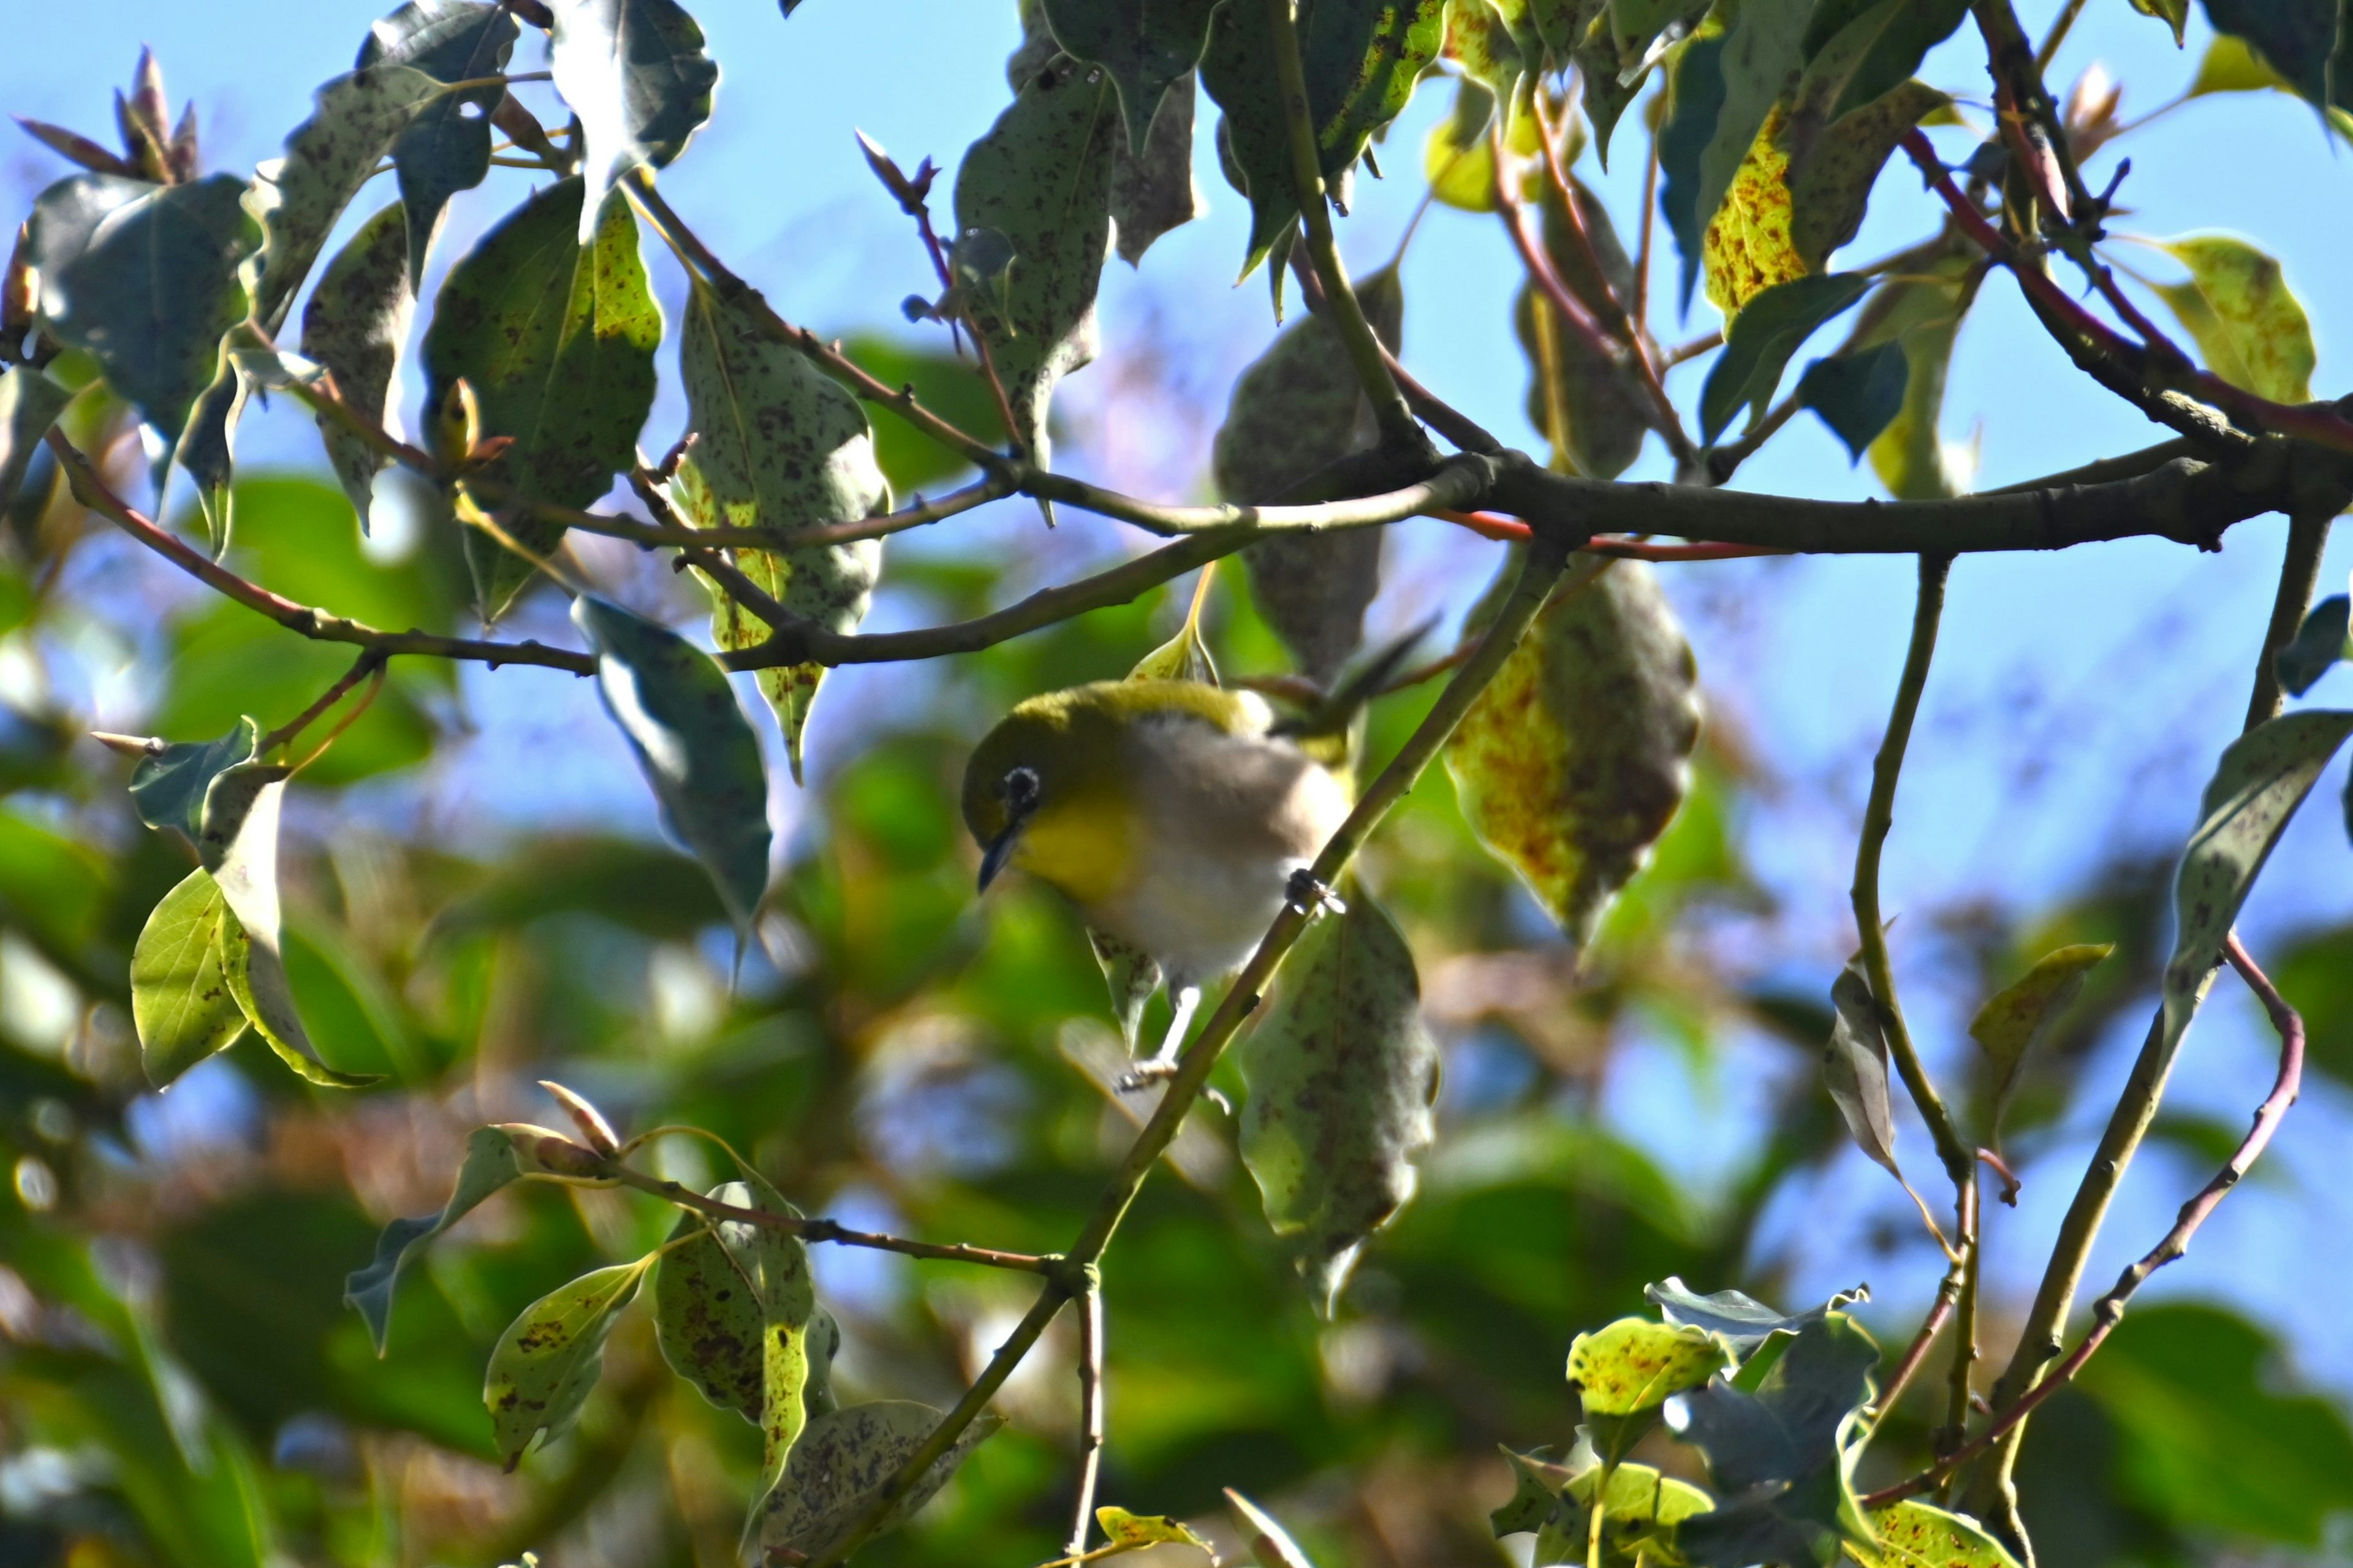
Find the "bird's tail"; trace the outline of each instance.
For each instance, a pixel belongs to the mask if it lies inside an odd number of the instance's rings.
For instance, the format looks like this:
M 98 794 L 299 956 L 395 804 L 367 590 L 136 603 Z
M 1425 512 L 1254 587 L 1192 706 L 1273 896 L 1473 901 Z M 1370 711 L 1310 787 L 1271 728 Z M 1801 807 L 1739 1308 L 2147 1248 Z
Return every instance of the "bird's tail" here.
M 1335 768 L 1346 765 L 1361 733 L 1360 721 L 1372 698 L 1380 695 L 1409 655 L 1438 624 L 1433 617 L 1378 648 L 1331 692 L 1274 727 L 1273 733 L 1291 739 L 1316 760 Z

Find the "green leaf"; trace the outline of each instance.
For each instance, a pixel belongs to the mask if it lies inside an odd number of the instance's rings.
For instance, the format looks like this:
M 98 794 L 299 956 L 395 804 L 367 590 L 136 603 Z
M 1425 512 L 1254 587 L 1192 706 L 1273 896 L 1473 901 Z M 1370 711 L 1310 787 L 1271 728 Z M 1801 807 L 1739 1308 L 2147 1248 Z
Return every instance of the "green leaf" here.
M 61 343 L 90 353 L 111 388 L 138 409 L 151 435 L 151 451 L 167 458 L 182 438 L 196 404 L 221 373 L 223 335 L 249 311 L 246 263 L 261 247 L 262 232 L 244 205 L 245 185 L 227 174 L 165 187 L 100 174 L 61 180 L 43 192 L 33 208 L 26 253 L 40 279 L 36 309 L 46 330 Z
M 1470 711 L 1447 746 L 1447 762 L 1464 816 L 1483 846 L 1515 870 L 1579 951 L 1588 942 L 1610 899 L 1637 873 L 1688 791 L 1688 758 L 1699 737 L 1700 710 L 1694 658 L 1649 566 L 1620 561 L 1556 595 Z
M 2177 944 L 2164 972 L 2162 1060 L 2169 1065 L 2221 960 L 2222 946 L 2251 887 L 2291 817 L 2353 728 L 2353 712 L 2312 710 L 2273 719 L 2243 735 L 2225 750 L 2201 802 L 2201 819 L 2189 838 L 2175 884 Z
M 1804 118 L 1820 123 L 1835 120 L 1891 91 L 1918 70 L 1927 52 L 1952 34 L 1969 12 L 1967 0 L 1820 0 L 1810 19 L 1802 50 L 1808 64 L 1799 94 Z
M 551 1442 L 566 1433 L 602 1373 L 604 1347 L 621 1310 L 630 1301 L 653 1258 L 649 1256 L 631 1263 L 598 1268 L 575 1280 L 528 1307 L 503 1332 L 491 1352 L 483 1395 L 491 1416 L 495 1448 L 511 1472 L 543 1430 Z
M 16 365 L 0 374 L 0 510 L 8 507 L 16 497 L 27 467 L 47 433 L 76 395 L 32 365 Z
M 364 1319 L 379 1357 L 385 1352 L 393 1303 L 400 1277 L 416 1249 L 444 1232 L 493 1194 L 520 1178 L 526 1167 L 518 1158 L 516 1129 L 496 1126 L 478 1128 L 469 1136 L 466 1152 L 448 1203 L 437 1215 L 393 1220 L 381 1234 L 373 1262 L 347 1276 L 344 1299 Z
M 286 138 L 284 155 L 259 165 L 248 205 L 268 231 L 252 315 L 273 336 L 286 319 L 296 295 L 340 216 L 390 152 L 426 110 L 448 96 L 435 78 L 404 64 L 387 61 L 334 78 L 318 89 L 312 116 Z
M 1866 1568 L 2019 1568 L 2015 1557 L 1971 1518 L 1914 1500 L 1906 1500 L 1866 1512 L 1865 1520 L 1874 1539 L 1868 1542 L 1849 1542 L 1849 1551 Z
M 890 491 L 877 465 L 867 416 L 860 402 L 814 367 L 806 355 L 764 333 L 756 321 L 698 286 L 686 302 L 680 356 L 694 445 L 673 488 L 681 518 L 696 525 L 792 527 L 855 521 L 889 509 Z M 781 552 L 740 550 L 731 552 L 737 568 L 793 614 L 834 632 L 852 632 L 867 614 L 882 562 L 880 539 Z M 826 669 L 808 664 L 761 669 L 757 677 L 782 725 L 792 777 L 800 782 L 802 733 Z M 758 646 L 773 629 L 713 584 L 713 640 L 723 651 Z
M 2302 696 L 2335 664 L 2348 655 L 2348 621 L 2353 621 L 2353 601 L 2342 594 L 2323 599 L 2307 614 L 2295 637 L 2274 655 L 2274 668 L 2283 686 L 2293 695 Z
M 1536 1531 L 1543 1526 L 1559 1502 L 1560 1493 L 1575 1473 L 1567 1467 L 1541 1458 L 1541 1452 L 1524 1455 L 1502 1445 L 1499 1449 L 1514 1471 L 1515 1486 L 1513 1497 L 1489 1513 L 1492 1532 L 1497 1538 Z
M 1678 1277 L 1670 1276 L 1665 1281 L 1644 1286 L 1644 1296 L 1659 1306 L 1666 1322 L 1700 1328 L 1724 1341 L 1738 1357 L 1747 1358 L 1775 1334 L 1793 1336 L 1823 1321 L 1829 1313 L 1868 1296 L 1862 1289 L 1838 1294 L 1823 1306 L 1795 1314 L 1784 1314 L 1735 1289 L 1704 1295 L 1690 1290 Z
M 1719 1372 L 1728 1373 L 1733 1363 L 1724 1345 L 1704 1329 L 1656 1322 L 1631 1316 L 1577 1337 L 1572 1342 L 1567 1363 L 1567 1379 L 1578 1388 L 1587 1415 L 1624 1416 L 1657 1408 L 1670 1396 L 1704 1384 Z
M 1909 365 L 1902 343 L 1891 341 L 1813 361 L 1799 382 L 1797 394 L 1800 405 L 1812 409 L 1849 449 L 1855 462 L 1897 416 L 1903 405 L 1909 378 Z
M 1669 110 L 1657 140 L 1661 175 L 1660 209 L 1676 243 L 1681 264 L 1681 303 L 1687 311 L 1702 260 L 1705 235 L 1713 209 L 1704 216 L 1700 209 L 1701 161 L 1712 141 L 1726 92 L 1722 59 L 1725 42 L 1721 32 L 1704 32 L 1683 46 L 1669 75 Z
M 1252 1554 L 1261 1568 L 1314 1568 L 1311 1561 L 1288 1532 L 1273 1517 L 1233 1488 L 1224 1488 L 1224 1494 L 1244 1531 Z
M 511 214 L 451 269 L 442 287 L 424 344 L 428 408 L 440 409 L 461 377 L 479 398 L 483 436 L 513 438 L 489 472 L 523 496 L 576 508 L 592 504 L 635 459 L 637 438 L 651 405 L 662 323 L 638 258 L 637 225 L 622 197 L 607 200 L 587 247 L 575 243 L 583 184 L 576 176 L 546 186 Z M 465 544 L 486 616 L 496 616 L 531 578 L 533 567 L 470 529 Z M 524 548 L 545 553 L 562 538 L 562 526 L 516 516 L 507 530 Z
M 1715 1506 L 1707 1492 L 1641 1464 L 1605 1465 L 1582 1443 L 1571 1455 L 1570 1476 L 1538 1534 L 1533 1563 L 1589 1563 L 1594 1503 L 1601 1504 L 1600 1568 L 1638 1568 L 1664 1557 L 1672 1560 L 1674 1526 Z
M 1091 929 L 1087 934 L 1109 991 L 1113 1018 L 1131 1054 L 1136 1050 L 1145 1013 L 1152 995 L 1158 990 L 1164 978 L 1159 965 L 1148 953 L 1112 934 Z
M 1852 1317 L 1832 1311 L 1799 1331 L 1752 1394 L 1721 1380 L 1676 1396 L 1666 1407 L 1667 1425 L 1679 1439 L 1702 1450 L 1724 1506 L 1685 1520 L 1678 1529 L 1677 1543 L 1694 1568 L 1742 1568 L 1759 1562 L 1819 1563 L 1831 1561 L 1859 1514 L 1849 1474 L 1853 1456 L 1846 1437 L 1873 1393 L 1872 1370 L 1879 1359 L 1879 1349 Z
M 1092 362 L 1100 345 L 1094 307 L 1103 268 L 1111 245 L 1110 201 L 1120 132 L 1115 94 L 1107 79 L 1075 67 L 1049 68 L 1031 79 L 989 131 L 969 148 L 958 171 L 954 206 L 959 231 L 995 230 L 1009 240 L 1014 255 L 1004 302 L 976 301 L 978 330 L 987 342 L 1013 412 L 1017 445 L 1037 463 L 1050 461 L 1047 419 L 1053 391 L 1062 377 Z
M 154 908 L 141 932 L 129 966 L 132 1012 L 144 1072 L 153 1088 L 165 1088 L 189 1068 L 233 1043 L 247 1028 L 246 1015 L 228 987 L 224 963 L 224 935 L 228 919 L 227 904 L 210 874 L 201 868 L 192 871 Z
M 1330 463 L 1376 444 L 1377 428 L 1344 342 L 1326 317 L 1311 313 L 1289 325 L 1238 378 L 1212 448 L 1212 475 L 1223 499 L 1241 504 L 1272 503 Z M 1378 592 L 1384 530 L 1364 529 L 1269 538 L 1245 551 L 1254 600 L 1304 675 L 1328 683 L 1361 642 L 1364 613 Z M 1377 334 L 1394 349 L 1401 340 L 1403 294 L 1395 268 L 1368 275 L 1359 286 L 1359 300 Z
M 419 289 L 429 246 L 451 195 L 480 184 L 488 173 L 491 146 L 491 115 L 505 94 L 504 85 L 495 83 L 442 94 L 419 110 L 391 147 L 405 219 L 405 273 L 411 294 Z M 506 69 L 520 26 L 507 7 L 472 0 L 409 0 L 374 25 L 356 61 L 362 69 L 389 62 L 411 67 L 445 85 L 500 77 Z
M 1000 446 L 1008 437 L 994 397 L 969 355 L 960 358 L 947 352 L 931 353 L 880 335 L 852 335 L 844 343 L 849 356 L 883 384 L 893 386 L 912 385 L 923 406 L 984 442 Z M 874 420 L 873 441 L 877 463 L 895 495 L 905 496 L 968 470 L 969 461 L 886 409 Z
M 1335 187 L 1363 153 L 1371 137 L 1404 110 L 1420 73 L 1439 57 L 1444 39 L 1444 0 L 1302 0 L 1296 22 L 1321 168 L 1327 187 Z M 1241 276 L 1248 277 L 1295 226 L 1300 213 L 1280 89 L 1274 73 L 1266 5 L 1228 4 L 1216 11 L 1200 68 L 1202 86 L 1226 113 L 1226 138 L 1252 209 L 1252 226 Z
M 1463 211 L 1493 214 L 1499 205 L 1495 156 L 1489 132 L 1496 112 L 1496 96 L 1478 79 L 1467 76 L 1458 83 L 1453 112 L 1431 125 L 1424 143 L 1423 168 L 1431 195 L 1438 203 Z M 1451 5 L 1484 6 L 1485 0 L 1450 0 Z
M 305 354 L 332 373 L 341 400 L 363 419 L 381 429 L 413 313 L 409 272 L 414 237 L 402 204 L 396 202 L 366 221 L 329 265 L 304 308 L 301 345 Z M 337 421 L 322 413 L 315 416 L 332 468 L 365 530 L 371 514 L 375 477 L 391 461 Z
M 1732 14 L 1717 64 L 1724 94 L 1708 139 L 1697 160 L 1693 210 L 1699 231 L 1710 228 L 1774 108 L 1796 87 L 1804 63 L 1802 49 L 1814 0 L 1749 0 Z
M 1862 220 L 1872 189 L 1894 146 L 1926 115 L 1950 102 L 1944 93 L 1917 80 L 1905 80 L 1881 96 L 1835 120 L 1799 151 L 1789 175 L 1790 243 L 1804 264 L 1816 271 L 1827 265 L 1830 255 L 1852 239 Z
M 1947 373 L 1959 325 L 1973 298 L 1975 285 L 1968 260 L 1957 256 L 1931 265 L 1910 277 L 1881 285 L 1890 298 L 1875 298 L 1868 309 L 1876 323 L 1859 348 L 1892 342 L 1902 345 L 1907 366 L 1906 385 L 1898 415 L 1873 442 L 1868 452 L 1875 472 L 1894 497 L 1904 500 L 1944 499 L 1957 493 L 1958 486 L 1944 449 L 1939 426 Z
M 1857 959 L 1845 965 L 1831 988 L 1834 1022 L 1823 1056 L 1823 1080 L 1854 1142 L 1876 1163 L 1902 1180 L 1894 1152 L 1895 1132 L 1889 1088 L 1889 1050 L 1877 1005 Z
M 382 1081 L 382 1075 L 345 1073 L 327 1066 L 308 1037 L 294 999 L 280 952 L 280 909 L 277 870 L 279 826 L 289 767 L 248 760 L 222 770 L 206 787 L 196 846 L 204 868 L 210 873 L 225 900 L 222 968 L 228 989 L 258 1034 L 286 1064 L 309 1082 L 324 1087 L 356 1089 Z
M 666 1360 L 714 1405 L 737 1411 L 762 1429 L 764 1441 L 763 1492 L 784 1478 L 788 1456 L 809 1417 L 805 1394 L 811 1377 L 812 1328 L 817 1310 L 806 1247 L 797 1236 L 747 1222 L 708 1219 L 690 1212 L 682 1214 L 655 1273 L 654 1301 L 657 1337 Z M 750 1179 L 712 1188 L 708 1196 L 735 1206 L 800 1217 L 766 1182 L 746 1172 Z
M 600 597 L 583 595 L 574 602 L 572 617 L 598 654 L 598 683 L 606 707 L 629 741 L 671 831 L 705 867 L 739 931 L 748 929 L 766 886 L 771 835 L 766 815 L 767 787 L 759 746 L 725 673 L 713 660 L 675 634 Z
M 881 1488 L 940 1424 L 944 1413 L 927 1405 L 907 1401 L 884 1401 L 852 1406 L 811 1417 L 794 1447 L 784 1476 L 753 1518 L 758 1551 L 773 1554 L 782 1548 L 812 1556 L 824 1550 L 857 1520 Z M 974 1447 L 1003 1426 L 1003 1417 L 984 1411 L 962 1432 L 949 1448 L 883 1516 L 876 1533 L 897 1528 L 940 1490 Z
M 1146 655 L 1129 671 L 1128 680 L 1187 680 L 1211 686 L 1221 685 L 1214 658 L 1203 638 L 1198 618 L 1190 615 L 1174 637 Z
M 2177 47 L 2183 47 L 2189 10 L 2189 0 L 2131 0 L 2133 8 L 2141 14 L 2163 20 L 2171 27 Z
M 1156 239 L 1200 216 L 1207 210 L 1193 176 L 1193 142 L 1198 96 L 1196 79 L 1188 73 L 1166 90 L 1141 153 L 1124 148 L 1115 161 L 1109 202 L 1118 256 L 1134 268 Z
M 1607 11 L 1609 0 L 1527 0 L 1526 10 L 1528 25 L 1557 66 L 1568 61 L 1597 20 Z
M 1417 1179 L 1412 1158 L 1433 1141 L 1430 1106 L 1437 1089 L 1437 1051 L 1421 1021 L 1416 970 L 1403 936 L 1366 892 L 1350 890 L 1345 912 L 1327 916 L 1308 930 L 1282 966 L 1271 1005 L 1256 1022 L 1242 1052 L 1250 1094 L 1238 1131 L 1242 1157 L 1259 1185 L 1271 1226 L 1292 1244 L 1317 1310 L 1329 1316 L 1366 1238 L 1393 1217 L 1413 1195 Z
M 1180 1544 L 1191 1546 L 1215 1555 L 1208 1542 L 1182 1522 L 1166 1516 L 1138 1515 L 1120 1507 L 1107 1506 L 1096 1509 L 1096 1518 L 1110 1543 L 1125 1551 L 1156 1544 Z
M 616 182 L 638 165 L 663 168 L 682 153 L 690 139 L 710 117 L 719 68 L 704 47 L 704 34 L 690 15 L 671 0 L 554 0 L 551 67 L 556 89 L 586 129 L 582 168 L 589 194 L 579 214 L 578 241 L 586 247 L 594 228 L 591 215 L 600 212 Z
M 1128 148 L 1141 153 L 1148 145 L 1151 129 L 1169 89 L 1199 63 L 1215 0 L 1044 0 L 1044 14 L 1060 47 L 1079 60 L 1103 68 L 1116 85 L 1127 128 Z
M 2000 1121 L 2026 1056 L 2047 1038 L 2083 989 L 2089 970 L 2114 953 L 2114 943 L 2064 945 L 2041 958 L 2026 974 L 1983 1004 L 1968 1030 L 1989 1062 L 1993 1073 L 1989 1133 L 1998 1132 Z
M 155 829 L 174 828 L 183 832 L 193 846 L 200 837 L 206 794 L 220 773 L 253 759 L 261 735 L 258 723 L 251 717 L 242 717 L 228 733 L 213 742 L 169 743 L 139 761 L 132 773 L 128 786 L 133 807 L 142 822 Z
M 2168 242 L 2160 247 L 2190 270 L 2187 283 L 2153 286 L 2194 340 L 2210 370 L 2226 382 L 2275 402 L 2299 404 L 2310 398 L 2310 377 L 2316 361 L 2309 322 L 2303 308 L 2284 283 L 2278 261 L 2239 239 L 2208 235 Z
M 1870 285 L 1862 275 L 1848 273 L 1801 278 L 1767 289 L 1753 298 L 1731 321 L 1723 352 L 1712 368 L 1702 394 L 1702 423 L 1704 440 L 1715 443 L 1745 405 L 1751 421 L 1760 417 L 1778 385 L 1788 362 L 1811 332 L 1857 301 Z
M 2222 92 L 2276 90 L 2293 92 L 2297 89 L 2265 59 L 2253 51 L 2247 39 L 2219 30 L 2211 40 L 2186 96 L 2196 97 Z
M 1598 352 L 1584 335 L 1568 330 L 1547 297 L 1532 281 L 1522 286 L 1514 315 L 1514 327 L 1533 373 L 1525 406 L 1531 422 L 1551 443 L 1554 463 L 1594 479 L 1613 479 L 1638 458 L 1650 427 L 1643 392 L 1627 365 L 1612 354 Z M 1623 302 L 1632 296 L 1633 268 L 1603 205 L 1574 174 L 1570 178 L 1601 270 L 1598 275 L 1587 262 L 1584 247 L 1575 241 L 1560 194 L 1547 182 L 1543 199 L 1545 245 L 1555 273 L 1593 316 L 1606 320 L 1609 295 Z

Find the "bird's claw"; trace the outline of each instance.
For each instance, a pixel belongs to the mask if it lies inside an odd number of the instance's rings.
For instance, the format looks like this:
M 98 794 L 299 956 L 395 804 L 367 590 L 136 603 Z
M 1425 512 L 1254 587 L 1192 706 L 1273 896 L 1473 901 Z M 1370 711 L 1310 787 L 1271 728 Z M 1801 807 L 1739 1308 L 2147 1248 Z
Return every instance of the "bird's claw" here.
M 1310 868 L 1303 868 L 1292 873 L 1286 886 L 1286 902 L 1304 914 L 1312 916 L 1321 910 L 1328 910 L 1334 913 L 1346 914 L 1346 904 L 1333 888 L 1317 878 Z
M 1176 1059 L 1155 1058 L 1135 1063 L 1114 1082 L 1114 1090 L 1123 1094 L 1139 1092 L 1172 1079 L 1179 1068 Z

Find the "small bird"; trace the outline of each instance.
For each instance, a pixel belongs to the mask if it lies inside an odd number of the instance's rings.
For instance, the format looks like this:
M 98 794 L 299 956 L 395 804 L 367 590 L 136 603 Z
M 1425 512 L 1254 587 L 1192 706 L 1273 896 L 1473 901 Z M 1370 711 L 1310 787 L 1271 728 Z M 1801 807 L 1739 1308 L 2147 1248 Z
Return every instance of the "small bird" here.
M 1186 679 L 1103 681 L 1044 694 L 1021 702 L 976 748 L 964 778 L 963 813 L 983 852 L 978 881 L 983 890 L 1009 867 L 1053 886 L 1076 905 L 1089 926 L 1145 954 L 1159 965 L 1176 1015 L 1160 1050 L 1129 1077 L 1134 1084 L 1170 1073 L 1205 984 L 1231 976 L 1246 961 L 1355 801 L 1348 764 L 1352 720 L 1412 645 L 1408 637 L 1370 661 L 1364 671 L 1300 718 L 1281 721 L 1260 695 Z

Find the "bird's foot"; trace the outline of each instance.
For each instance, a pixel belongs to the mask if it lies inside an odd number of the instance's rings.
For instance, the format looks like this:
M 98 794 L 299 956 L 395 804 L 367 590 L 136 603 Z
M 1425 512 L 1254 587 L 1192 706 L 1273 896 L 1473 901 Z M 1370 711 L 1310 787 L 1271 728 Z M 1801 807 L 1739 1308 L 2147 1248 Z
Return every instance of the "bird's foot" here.
M 1178 1069 L 1178 1063 L 1175 1058 L 1155 1057 L 1134 1064 L 1114 1082 L 1114 1089 L 1122 1094 L 1138 1092 L 1171 1079 Z
M 1332 887 L 1321 880 L 1308 868 L 1301 868 L 1291 875 L 1286 886 L 1286 903 L 1310 917 L 1323 910 L 1340 914 L 1346 914 L 1346 904 Z

